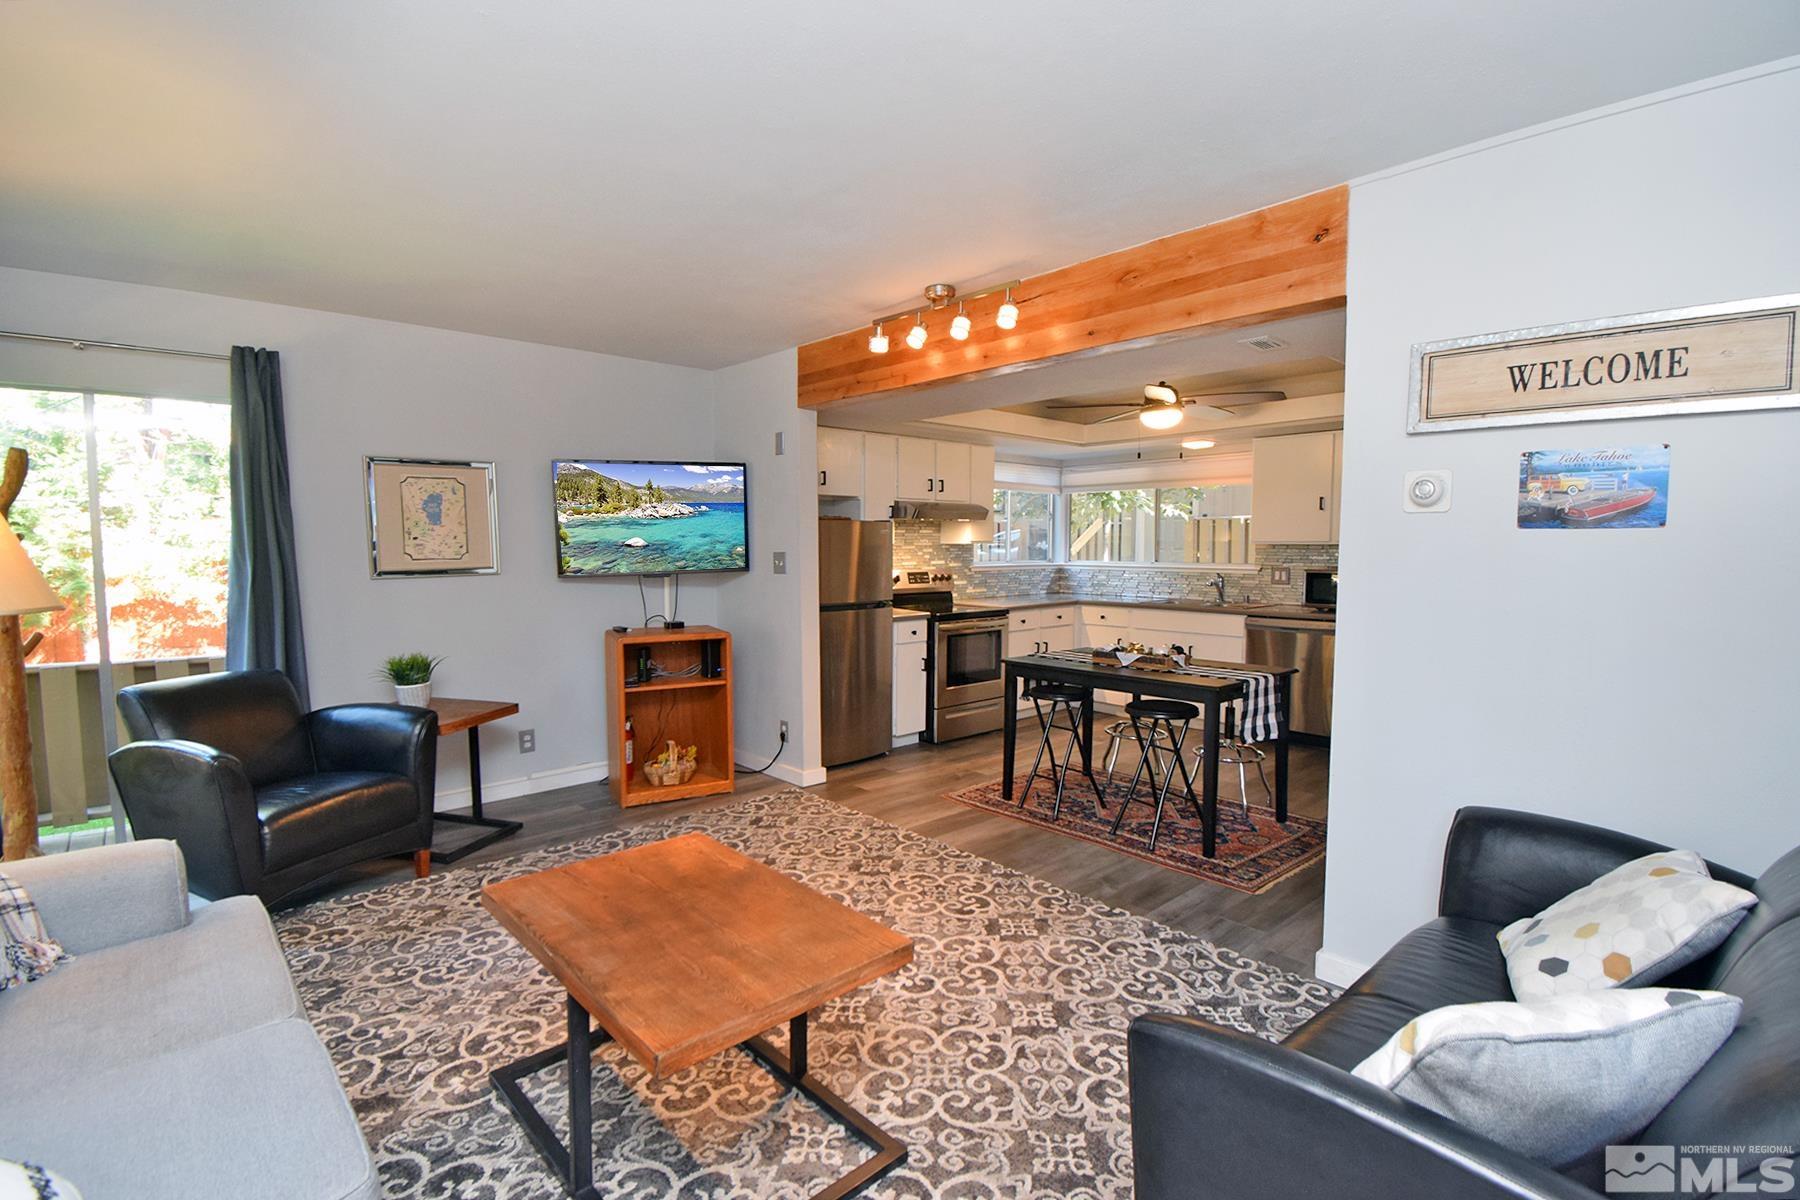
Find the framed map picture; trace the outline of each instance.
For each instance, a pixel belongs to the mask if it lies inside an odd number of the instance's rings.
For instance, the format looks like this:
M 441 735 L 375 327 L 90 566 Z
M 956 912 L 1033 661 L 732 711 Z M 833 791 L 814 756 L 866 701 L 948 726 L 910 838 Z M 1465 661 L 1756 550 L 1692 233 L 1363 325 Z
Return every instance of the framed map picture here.
M 428 575 L 497 573 L 497 517 L 493 463 L 370 457 L 365 459 L 372 575 L 376 578 Z

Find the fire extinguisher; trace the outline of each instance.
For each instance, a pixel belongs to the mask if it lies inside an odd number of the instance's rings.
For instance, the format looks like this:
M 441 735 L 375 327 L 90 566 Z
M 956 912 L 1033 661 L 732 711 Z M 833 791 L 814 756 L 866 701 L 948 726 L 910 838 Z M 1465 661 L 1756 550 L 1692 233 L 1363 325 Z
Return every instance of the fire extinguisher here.
M 634 777 L 635 772 L 634 759 L 634 732 L 632 719 L 627 715 L 624 730 L 624 771 L 628 779 Z

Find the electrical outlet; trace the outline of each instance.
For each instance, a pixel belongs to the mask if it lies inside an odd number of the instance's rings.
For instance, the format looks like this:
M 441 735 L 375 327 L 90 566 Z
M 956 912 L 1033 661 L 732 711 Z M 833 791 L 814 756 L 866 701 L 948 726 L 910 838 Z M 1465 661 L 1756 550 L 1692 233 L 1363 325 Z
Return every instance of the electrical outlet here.
M 1272 568 L 1273 583 L 1279 585 L 1288 585 L 1291 581 L 1291 569 L 1284 566 Z
M 535 729 L 525 729 L 518 732 L 519 754 L 528 754 L 535 751 Z
M 781 720 L 779 727 L 779 739 L 783 744 L 787 741 L 789 734 L 789 726 L 787 720 Z
M 780 575 L 785 574 L 787 569 L 787 557 L 785 552 L 775 551 L 772 556 L 773 573 Z

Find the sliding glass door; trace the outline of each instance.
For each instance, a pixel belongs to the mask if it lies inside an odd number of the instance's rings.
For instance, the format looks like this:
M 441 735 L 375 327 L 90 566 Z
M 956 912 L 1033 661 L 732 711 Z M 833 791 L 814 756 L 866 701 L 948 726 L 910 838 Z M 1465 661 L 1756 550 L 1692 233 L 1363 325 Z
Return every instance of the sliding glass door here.
M 32 558 L 68 606 L 63 612 L 25 618 L 26 632 L 45 635 L 27 661 L 28 695 L 42 842 L 48 852 L 97 843 L 123 834 L 122 816 L 114 811 L 104 756 L 128 738 L 116 716 L 116 690 L 137 682 L 220 669 L 224 651 L 226 560 L 229 537 L 229 407 L 219 402 L 0 387 L 0 447 L 19 446 L 31 457 L 25 488 L 13 505 L 12 522 Z

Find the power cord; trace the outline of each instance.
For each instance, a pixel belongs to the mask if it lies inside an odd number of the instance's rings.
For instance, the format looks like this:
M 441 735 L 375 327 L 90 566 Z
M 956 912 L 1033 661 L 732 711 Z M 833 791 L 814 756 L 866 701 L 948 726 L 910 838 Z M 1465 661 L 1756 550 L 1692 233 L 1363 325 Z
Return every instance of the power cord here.
M 662 620 L 666 628 L 669 618 L 662 613 L 650 614 L 648 610 L 648 604 L 643 582 L 643 576 L 639 574 L 636 578 L 640 593 L 640 600 L 643 613 L 643 628 L 649 628 L 651 620 Z
M 787 743 L 787 735 L 785 731 L 780 734 L 780 743 L 775 754 L 763 768 L 746 767 L 741 764 L 734 764 L 737 770 L 749 774 L 766 774 L 779 758 L 784 751 Z

